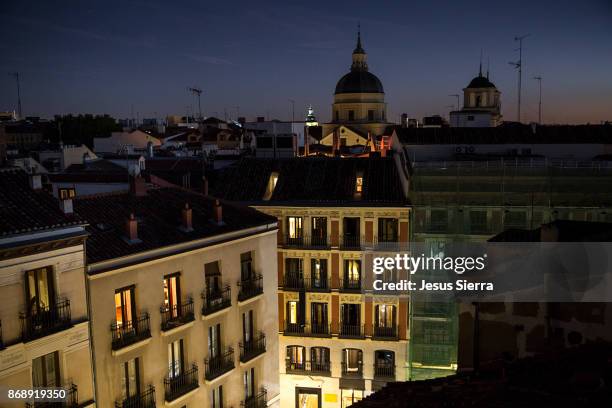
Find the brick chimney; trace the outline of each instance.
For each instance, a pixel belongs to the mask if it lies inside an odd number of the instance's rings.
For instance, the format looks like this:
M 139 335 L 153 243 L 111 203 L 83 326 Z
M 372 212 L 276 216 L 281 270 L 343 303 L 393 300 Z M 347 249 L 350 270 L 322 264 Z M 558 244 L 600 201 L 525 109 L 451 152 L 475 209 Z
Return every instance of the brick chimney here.
M 216 199 L 214 204 L 213 207 L 213 220 L 216 224 L 220 225 L 223 223 L 222 214 L 222 207 L 218 199 Z
M 130 194 L 134 195 L 135 196 L 145 196 L 147 193 L 147 188 L 145 182 L 145 181 L 142 177 L 138 176 L 130 176 L 129 183 L 130 190 Z
M 209 187 L 208 180 L 204 175 L 202 178 L 202 194 L 205 194 L 203 195 L 208 196 L 209 194 Z
M 142 242 L 138 237 L 138 223 L 133 213 L 131 213 L 129 217 L 126 221 L 126 241 L 131 244 L 136 243 Z
M 184 203 L 186 204 L 182 210 L 182 221 L 181 225 L 179 229 L 184 232 L 189 232 L 193 231 L 192 214 L 192 209 L 190 208 L 188 203 Z

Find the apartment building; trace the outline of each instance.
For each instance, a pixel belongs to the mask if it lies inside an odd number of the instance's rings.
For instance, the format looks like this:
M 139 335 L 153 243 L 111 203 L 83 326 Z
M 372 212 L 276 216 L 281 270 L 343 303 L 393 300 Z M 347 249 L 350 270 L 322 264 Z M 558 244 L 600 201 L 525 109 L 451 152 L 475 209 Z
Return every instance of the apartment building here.
M 34 387 L 57 387 L 65 389 L 65 401 L 57 406 L 68 407 L 93 407 L 94 392 L 85 280 L 85 223 L 71 212 L 71 207 L 62 205 L 43 189 L 40 175 L 29 175 L 18 169 L 0 169 L 0 297 L 4 300 L 0 311 L 0 384 L 8 389 L 30 389 Z M 19 400 L 12 403 L 3 400 L 1 405 L 8 407 L 38 407 L 41 402 Z
M 278 308 L 281 407 L 302 407 L 344 408 L 383 386 L 386 382 L 406 380 L 408 329 L 408 298 L 404 295 L 374 293 L 372 289 L 372 259 L 375 254 L 393 253 L 407 249 L 409 229 L 409 211 L 393 160 L 379 157 L 352 159 L 311 157 L 285 160 L 244 159 L 236 166 L 220 174 L 213 188 L 217 194 L 227 199 L 245 203 L 278 219 Z
M 242 208 L 179 188 L 152 188 L 136 178 L 129 193 L 105 194 L 75 198 L 73 204 L 76 212 L 88 222 L 87 269 L 97 401 L 98 407 L 235 407 L 256 408 L 279 405 L 277 320 L 276 311 L 276 219 L 248 208 Z
M 612 222 L 612 163 L 604 155 L 609 152 L 612 130 L 611 126 L 545 126 L 510 125 L 491 128 L 443 128 L 437 129 L 395 128 L 391 144 L 413 209 L 411 242 L 426 246 L 431 254 L 443 254 L 446 244 L 456 242 L 484 242 L 502 231 L 518 229 L 534 229 L 543 224 L 559 220 Z M 413 334 L 410 344 L 411 379 L 424 379 L 452 374 L 458 367 L 459 315 L 474 315 L 474 305 L 440 302 L 433 298 L 415 300 L 410 309 L 410 320 Z

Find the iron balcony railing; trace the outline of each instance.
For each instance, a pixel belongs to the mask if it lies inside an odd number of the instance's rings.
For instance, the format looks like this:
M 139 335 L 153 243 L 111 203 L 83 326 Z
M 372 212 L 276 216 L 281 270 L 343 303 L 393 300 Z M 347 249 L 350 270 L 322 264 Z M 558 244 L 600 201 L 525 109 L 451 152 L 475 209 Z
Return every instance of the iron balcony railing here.
M 307 236 L 309 235 L 290 236 L 289 234 L 285 234 L 283 241 L 281 245 L 285 247 L 308 248 L 329 248 L 329 242 L 326 236 Z
M 127 397 L 121 400 L 115 402 L 115 408 L 156 408 L 155 393 L 155 389 L 153 385 L 149 385 L 145 391 L 136 395 Z
M 251 278 L 239 281 L 238 284 L 239 288 L 238 299 L 240 301 L 244 301 L 259 295 L 263 293 L 263 287 L 262 283 L 263 281 L 263 277 L 260 273 Z
M 359 250 L 361 249 L 363 244 L 363 240 L 361 236 L 349 235 L 343 235 L 342 238 L 340 245 L 340 249 L 351 250 Z
M 234 357 L 234 350 L 231 346 L 223 352 L 216 356 L 207 358 L 205 360 L 205 378 L 208 382 L 230 371 L 235 368 Z
M 150 319 L 149 314 L 145 312 L 138 316 L 134 320 L 121 323 L 115 323 L 111 325 L 112 341 L 112 349 L 117 350 L 127 346 L 151 337 L 150 324 Z
M 363 362 L 350 363 L 342 362 L 341 365 L 342 370 L 341 373 L 342 377 L 349 378 L 362 378 L 363 374 Z
M 66 392 L 66 396 L 64 401 L 54 402 L 29 402 L 25 404 L 26 408 L 74 408 L 78 407 L 78 388 L 74 383 L 69 386 L 65 387 Z
M 289 272 L 285 274 L 281 283 L 281 287 L 286 290 L 296 290 L 319 291 L 329 291 L 331 288 L 331 281 L 330 277 L 312 278 L 314 277 L 305 277 L 300 273 Z
M 395 325 L 389 327 L 385 326 L 381 326 L 373 325 L 373 337 L 377 339 L 398 339 L 398 333 L 397 326 Z
M 172 401 L 192 390 L 196 389 L 199 385 L 198 368 L 195 362 L 190 368 L 177 375 L 164 377 L 165 399 L 167 401 Z
M 201 295 L 203 300 L 202 313 L 205 316 L 210 315 L 231 306 L 231 287 L 228 285 L 223 288 L 223 289 L 211 291 L 203 291 Z
M 386 363 L 374 363 L 374 377 L 378 379 L 382 378 L 385 379 L 395 379 L 395 365 Z
M 328 376 L 331 374 L 331 365 L 330 361 L 315 361 L 293 362 L 287 359 L 286 364 L 286 373 L 305 374 L 323 375 Z
M 240 361 L 244 363 L 262 354 L 266 351 L 266 340 L 264 332 L 260 332 L 248 341 L 239 343 L 240 349 Z
M 72 326 L 71 319 L 71 313 L 70 302 L 67 298 L 55 302 L 48 306 L 39 306 L 36 311 L 29 311 L 20 314 L 20 318 L 22 327 L 22 341 L 28 341 L 52 334 L 68 328 Z
M 355 292 L 360 291 L 362 287 L 362 283 L 360 278 L 352 278 L 344 277 L 342 280 L 341 290 L 344 291 L 351 292 Z
M 372 244 L 374 250 L 383 252 L 387 251 L 391 251 L 393 252 L 398 251 L 401 249 L 407 248 L 408 244 L 405 242 L 399 242 L 397 237 L 382 237 L 374 237 Z
M 162 319 L 161 328 L 162 331 L 166 331 L 190 322 L 194 320 L 194 303 L 192 298 L 190 298 L 180 303 L 169 306 L 164 305 L 160 307 L 160 311 Z
M 246 398 L 240 403 L 241 408 L 267 408 L 267 392 L 264 388 L 257 394 Z
M 327 337 L 331 336 L 331 326 L 326 322 L 322 323 L 310 324 L 305 324 L 285 322 L 284 333 L 285 335 L 296 336 L 321 337 Z
M 356 325 L 342 324 L 341 322 L 339 336 L 345 338 L 364 338 L 365 336 L 364 329 L 364 325 Z

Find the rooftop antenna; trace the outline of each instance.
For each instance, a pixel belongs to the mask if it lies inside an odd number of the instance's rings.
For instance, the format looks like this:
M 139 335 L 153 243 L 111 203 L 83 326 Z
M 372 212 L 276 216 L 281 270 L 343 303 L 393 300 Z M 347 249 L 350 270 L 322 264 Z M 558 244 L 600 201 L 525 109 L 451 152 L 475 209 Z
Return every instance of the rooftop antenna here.
M 188 89 L 193 95 L 197 97 L 198 103 L 198 119 L 202 121 L 201 104 L 201 99 L 202 89 L 194 86 L 195 87 L 188 87 Z
M 22 117 L 22 107 L 20 95 L 20 86 L 19 73 L 17 72 L 12 72 L 8 74 L 14 77 L 16 81 L 18 105 L 18 112 L 19 118 L 21 121 Z
M 486 76 L 488 80 L 489 79 L 490 67 L 490 59 L 491 58 L 487 57 L 487 72 Z
M 540 76 L 535 76 L 533 79 L 537 80 L 539 84 L 539 95 L 538 114 L 538 124 L 542 125 L 542 77 Z
M 509 64 L 514 66 L 518 71 L 518 101 L 517 116 L 517 120 L 520 124 L 521 120 L 521 103 L 522 81 L 522 68 L 523 64 L 522 57 L 522 48 L 523 40 L 531 34 L 526 34 L 524 35 L 515 37 L 514 40 L 519 42 L 519 48 L 515 50 L 519 51 L 519 58 L 517 62 L 510 62 Z
M 482 67 L 483 51 L 481 47 L 480 56 L 479 71 L 479 75 L 481 78 L 482 74 Z

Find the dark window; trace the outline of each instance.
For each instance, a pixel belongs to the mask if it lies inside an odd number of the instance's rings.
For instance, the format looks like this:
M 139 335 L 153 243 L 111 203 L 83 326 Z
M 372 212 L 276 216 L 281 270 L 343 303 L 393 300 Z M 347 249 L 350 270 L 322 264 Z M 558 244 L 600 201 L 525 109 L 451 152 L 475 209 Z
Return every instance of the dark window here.
M 221 292 L 221 274 L 218 261 L 205 264 L 205 271 L 206 289 L 208 295 L 216 294 Z
M 360 304 L 343 303 L 341 306 L 341 324 L 344 326 L 360 326 L 361 322 L 360 318 L 361 306 Z
M 276 141 L 277 148 L 293 148 L 293 137 L 278 137 L 277 136 Z
M 339 111 L 335 111 L 335 120 L 338 121 L 339 121 Z
M 265 136 L 261 136 L 256 138 L 256 146 L 259 148 L 273 148 L 273 142 L 272 137 Z
M 168 344 L 168 362 L 169 378 L 175 378 L 182 374 L 184 370 L 184 358 L 183 341 L 184 340 L 180 339 L 175 341 Z
M 379 242 L 397 242 L 398 238 L 398 220 L 394 218 L 379 218 L 378 223 L 378 236 Z
M 57 352 L 53 352 L 51 353 L 37 358 L 32 361 L 32 382 L 34 387 L 60 387 L 59 357 Z
M 353 110 L 349 110 L 348 113 L 348 120 L 350 121 L 354 121 L 355 119 L 355 112 Z
M 315 328 L 323 328 L 323 329 L 327 326 L 328 322 L 328 303 L 314 302 L 311 305 L 311 325 Z
M 312 217 L 312 238 L 317 240 L 317 242 L 321 242 L 327 238 L 327 221 L 326 217 Z
M 474 121 L 474 116 L 472 115 L 468 115 L 467 118 L 468 121 Z
M 221 327 L 220 323 L 209 327 L 208 336 L 208 348 L 209 358 L 215 358 L 219 356 L 221 351 Z
M 123 399 L 135 396 L 140 394 L 140 375 L 139 358 L 136 358 L 129 360 L 122 364 L 122 373 L 121 377 L 122 383 L 122 395 Z
M 369 121 L 373 121 L 374 119 L 374 110 L 368 110 L 368 119 Z
M 244 281 L 251 279 L 253 277 L 252 262 L 252 256 L 251 252 L 241 253 L 241 280 Z

